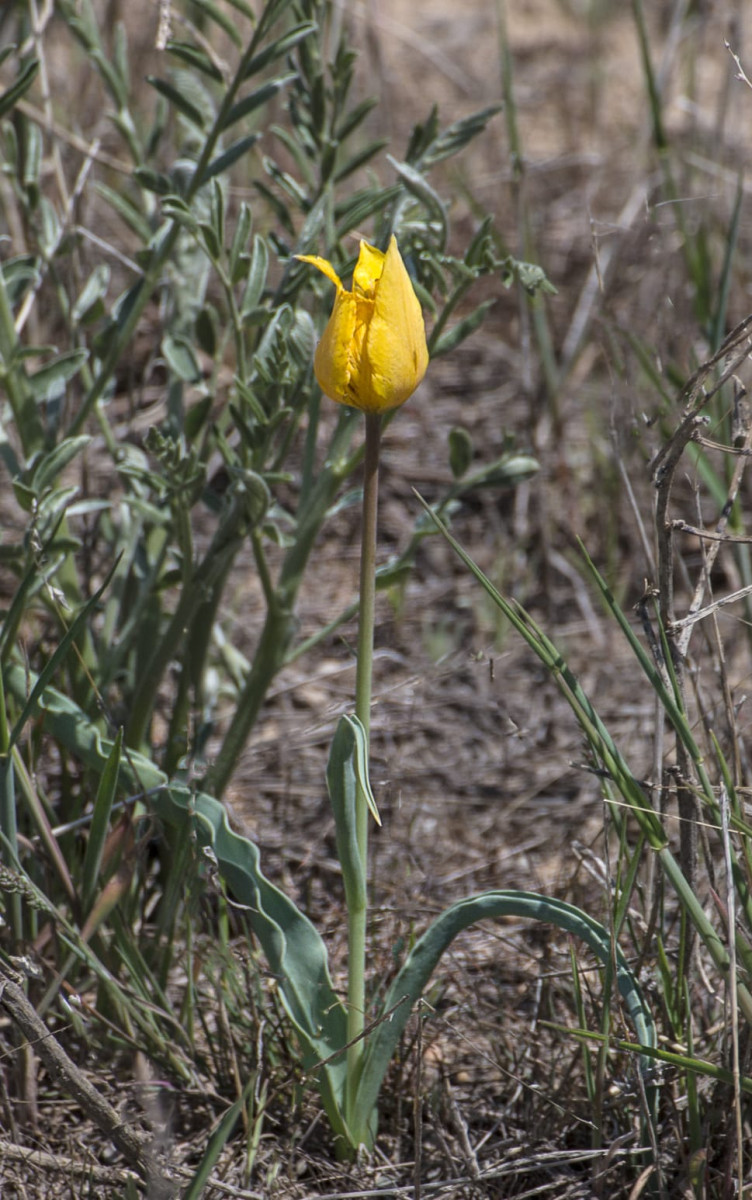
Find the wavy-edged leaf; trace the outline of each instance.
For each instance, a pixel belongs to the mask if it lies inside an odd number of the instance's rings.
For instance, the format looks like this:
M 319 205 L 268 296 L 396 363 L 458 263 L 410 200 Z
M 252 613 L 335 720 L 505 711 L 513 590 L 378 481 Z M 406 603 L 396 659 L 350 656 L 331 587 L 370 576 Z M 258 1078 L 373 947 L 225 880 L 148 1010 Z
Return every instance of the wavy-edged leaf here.
M 284 1006 L 302 1044 L 304 1068 L 314 1073 L 333 1131 L 350 1141 L 343 1115 L 347 1021 L 345 1009 L 332 987 L 326 947 L 314 926 L 286 895 L 268 881 L 261 870 L 257 845 L 229 828 L 225 806 L 206 793 L 195 793 L 183 785 L 174 784 L 145 756 L 131 750 L 120 766 L 121 786 L 148 799 L 157 818 L 173 829 L 190 831 L 200 849 L 210 848 L 236 901 L 246 908 L 247 919 L 278 982 Z M 23 709 L 27 716 L 37 706 L 44 713 L 46 730 L 77 757 L 101 775 L 114 748 L 76 704 L 56 689 L 44 686 L 52 671 L 45 671 L 45 678 L 31 679 L 31 694 Z M 27 690 L 27 673 L 20 665 L 11 664 L 5 675 L 7 690 L 23 703 Z

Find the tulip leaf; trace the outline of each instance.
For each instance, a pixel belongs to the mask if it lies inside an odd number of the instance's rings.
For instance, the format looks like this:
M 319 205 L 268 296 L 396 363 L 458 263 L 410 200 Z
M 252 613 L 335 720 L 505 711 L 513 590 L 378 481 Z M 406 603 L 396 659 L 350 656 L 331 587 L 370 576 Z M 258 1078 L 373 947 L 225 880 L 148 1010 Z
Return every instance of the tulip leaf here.
M 188 830 L 200 850 L 210 849 L 236 903 L 241 906 L 277 981 L 283 1004 L 301 1042 L 303 1067 L 314 1075 L 334 1134 L 353 1144 L 343 1116 L 347 1014 L 331 983 L 326 947 L 314 926 L 285 894 L 266 879 L 260 867 L 258 846 L 230 828 L 225 807 L 212 796 L 169 781 L 168 777 L 145 756 L 132 750 L 120 765 L 120 786 L 148 802 L 155 817 L 171 829 Z M 12 663 L 6 673 L 6 688 L 23 704 L 30 685 L 31 694 L 15 730 L 19 730 L 32 709 L 39 707 L 44 713 L 46 731 L 101 776 L 113 752 L 113 743 L 103 737 L 86 715 L 70 698 L 38 679 L 29 678 L 24 668 Z
M 331 746 L 327 769 L 327 784 L 334 817 L 338 857 L 342 870 L 348 911 L 365 908 L 366 898 L 366 877 L 357 842 L 356 827 L 356 816 L 358 784 L 354 767 L 355 745 L 358 732 L 364 736 L 363 726 L 358 721 L 359 731 L 351 718 L 344 716 L 339 721 Z
M 568 903 L 533 893 L 511 890 L 488 891 L 459 901 L 439 915 L 415 945 L 390 988 L 382 1006 L 385 1017 L 369 1038 L 350 1126 L 356 1138 L 366 1139 L 366 1130 L 372 1135 L 377 1101 L 383 1079 L 416 1002 L 420 997 L 444 952 L 458 934 L 480 920 L 510 916 L 534 919 L 555 925 L 581 939 L 608 969 L 613 969 L 619 991 L 624 1001 L 641 1046 L 652 1050 L 658 1042 L 653 1019 L 621 949 L 614 945 L 608 931 L 585 912 Z M 648 1054 L 640 1056 L 641 1071 L 648 1081 L 652 1075 Z

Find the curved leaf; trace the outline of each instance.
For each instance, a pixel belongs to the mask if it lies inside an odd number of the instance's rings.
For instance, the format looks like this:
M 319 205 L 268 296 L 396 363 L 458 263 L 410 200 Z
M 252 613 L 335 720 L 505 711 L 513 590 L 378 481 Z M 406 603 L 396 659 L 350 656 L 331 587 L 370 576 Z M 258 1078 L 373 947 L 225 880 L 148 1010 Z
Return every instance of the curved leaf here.
M 612 946 L 610 934 L 601 924 L 573 905 L 534 893 L 498 890 L 484 893 L 461 900 L 444 911 L 417 942 L 391 987 L 384 1001 L 383 1012 L 392 1014 L 380 1024 L 369 1039 L 354 1109 L 350 1115 L 350 1127 L 358 1141 L 371 1141 L 378 1097 L 384 1076 L 412 1010 L 446 949 L 457 935 L 481 919 L 511 916 L 529 918 L 553 924 L 580 938 L 606 966 L 613 966 L 618 987 L 628 1010 L 640 1043 L 651 1048 L 656 1046 L 657 1036 L 652 1017 L 621 950 Z M 640 1067 L 646 1075 L 649 1070 L 649 1058 L 643 1056 Z

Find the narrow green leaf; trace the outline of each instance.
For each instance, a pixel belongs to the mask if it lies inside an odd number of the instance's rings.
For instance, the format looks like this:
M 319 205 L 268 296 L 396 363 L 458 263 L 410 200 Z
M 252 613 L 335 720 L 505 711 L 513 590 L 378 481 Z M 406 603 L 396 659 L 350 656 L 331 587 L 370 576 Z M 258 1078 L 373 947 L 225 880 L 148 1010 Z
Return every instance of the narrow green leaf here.
M 202 377 L 201 369 L 190 341 L 184 336 L 167 333 L 162 340 L 161 346 L 162 352 L 170 368 L 178 378 L 187 383 L 193 384 L 199 382 Z
M 35 493 L 39 497 L 51 485 L 70 462 L 90 444 L 91 438 L 88 434 L 65 439 L 39 461 L 35 467 L 30 481 Z
M 337 238 L 342 238 L 352 230 L 357 228 L 375 212 L 381 211 L 402 193 L 402 188 L 394 186 L 390 188 L 369 188 L 357 193 L 351 198 L 337 205 L 335 209 Z
M 276 59 L 287 54 L 297 45 L 306 38 L 312 35 L 318 28 L 317 23 L 308 21 L 301 23 L 267 46 L 248 63 L 244 75 L 244 79 L 250 78 Z
M 472 439 L 468 431 L 461 427 L 454 427 L 448 435 L 450 468 L 455 479 L 461 478 L 467 471 L 472 461 L 474 452 Z
M 208 165 L 205 176 L 206 181 L 219 175 L 230 168 L 236 162 L 260 139 L 258 133 L 243 137 L 234 143 L 225 151 L 217 157 Z
M 202 11 L 226 33 L 235 46 L 239 48 L 242 44 L 243 38 L 232 15 L 224 12 L 221 8 L 210 0 L 193 0 L 197 7 Z
M 457 121 L 441 132 L 434 138 L 421 160 L 424 166 L 432 166 L 456 153 L 484 130 L 489 120 L 503 109 L 501 104 L 494 104 Z
M 136 168 L 133 173 L 133 176 L 140 185 L 146 190 L 161 196 L 166 196 L 171 194 L 174 190 L 174 183 L 164 174 L 147 167 L 142 166 Z
M 252 92 L 236 103 L 231 109 L 223 125 L 223 129 L 227 129 L 233 124 L 247 116 L 274 97 L 279 91 L 297 78 L 297 72 L 291 72 L 273 81 L 268 82 Z
M 207 1183 L 223 1149 L 232 1135 L 255 1084 L 255 1080 L 251 1079 L 241 1095 L 224 1114 L 211 1135 L 198 1167 L 182 1192 L 182 1200 L 199 1200 L 205 1193 Z
M 147 82 L 162 95 L 184 116 L 202 132 L 205 127 L 205 118 L 201 110 L 174 84 L 167 80 L 152 76 L 146 76 Z
M 82 908 L 84 916 L 88 916 L 97 889 L 103 852 L 108 833 L 113 803 L 117 792 L 123 736 L 121 727 L 117 734 L 101 775 L 92 813 L 92 817 L 82 870 Z
M 238 283 L 247 274 L 247 264 L 242 264 L 241 259 L 247 252 L 252 226 L 252 214 L 248 205 L 244 200 L 241 204 L 233 237 L 229 255 L 230 276 L 233 284 Z
M 267 244 L 262 234 L 255 234 L 253 242 L 253 248 L 247 282 L 241 306 L 241 316 L 245 319 L 259 304 L 265 287 L 268 268 L 269 256 Z
M 89 355 L 88 350 L 82 348 L 67 351 L 57 357 L 29 376 L 29 381 L 34 397 L 40 401 L 44 401 L 59 393 L 67 382 L 76 375 L 87 360 Z
M 387 158 L 408 190 L 424 205 L 430 215 L 438 224 L 441 231 L 441 244 L 445 243 L 447 235 L 447 222 L 446 207 L 439 194 L 428 182 L 425 176 L 419 171 L 408 163 L 395 160 L 390 154 Z
M 85 324 L 96 319 L 104 314 L 104 298 L 108 290 L 111 272 L 108 264 L 102 263 L 94 268 L 74 304 L 71 313 L 71 318 L 74 324 L 78 325 Z
M 336 169 L 335 182 L 341 182 L 356 171 L 360 169 L 385 147 L 391 139 L 381 138 L 373 141 L 354 154 L 340 166 Z
M 10 743 L 11 747 L 16 744 L 27 722 L 35 711 L 38 703 L 46 687 L 66 658 L 90 614 L 107 588 L 119 562 L 119 555 L 101 586 L 80 609 L 71 625 L 39 675 L 24 704 L 21 712 L 12 729 Z
M 21 69 L 13 84 L 4 92 L 0 96 L 0 117 L 11 110 L 22 96 L 27 92 L 33 83 L 39 68 L 39 60 L 31 59 Z
M 152 230 L 146 217 L 135 205 L 131 200 L 102 183 L 96 183 L 95 189 L 99 195 L 103 197 L 118 214 L 132 231 L 136 233 L 144 244 L 147 245 L 152 235 Z
M 166 50 L 177 58 L 200 71 L 215 82 L 222 83 L 223 79 L 222 73 L 206 52 L 193 43 L 171 40 L 167 41 Z
M 471 313 L 462 319 L 448 331 L 439 337 L 435 344 L 429 346 L 430 356 L 434 358 L 453 350 L 479 328 L 496 300 L 492 299 L 483 302 Z

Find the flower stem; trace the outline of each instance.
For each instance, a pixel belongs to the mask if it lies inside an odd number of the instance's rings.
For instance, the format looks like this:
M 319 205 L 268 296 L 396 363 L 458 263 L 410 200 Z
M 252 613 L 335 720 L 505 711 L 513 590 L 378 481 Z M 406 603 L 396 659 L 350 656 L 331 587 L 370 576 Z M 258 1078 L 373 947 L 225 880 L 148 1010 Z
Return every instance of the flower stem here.
M 356 714 L 365 729 L 367 740 L 370 734 L 375 588 L 375 569 L 381 417 L 377 414 L 366 413 L 366 422 L 360 577 L 360 597 L 356 684 Z M 351 1113 L 358 1084 L 364 1049 L 362 1037 L 365 1021 L 365 979 L 367 900 L 367 890 L 363 905 L 349 912 L 348 1013 L 348 1041 L 350 1045 L 347 1058 L 347 1108 Z M 367 870 L 368 824 L 369 814 L 365 796 L 359 787 L 356 814 L 356 840 L 364 878 Z

